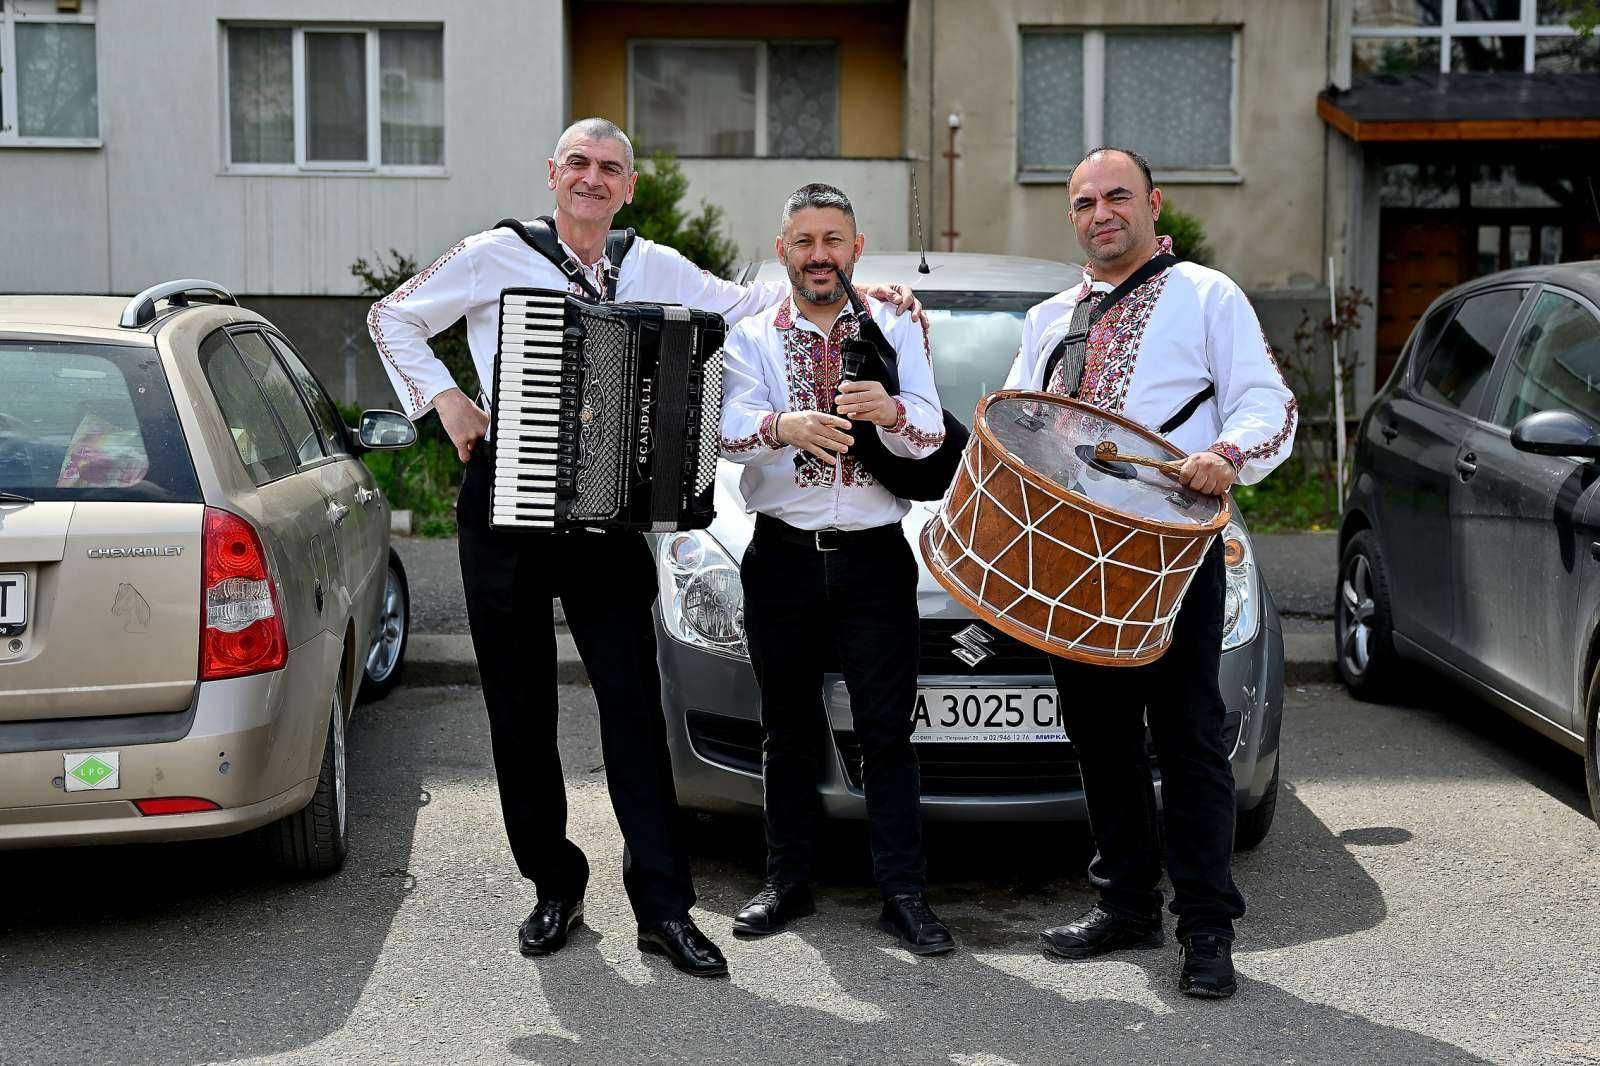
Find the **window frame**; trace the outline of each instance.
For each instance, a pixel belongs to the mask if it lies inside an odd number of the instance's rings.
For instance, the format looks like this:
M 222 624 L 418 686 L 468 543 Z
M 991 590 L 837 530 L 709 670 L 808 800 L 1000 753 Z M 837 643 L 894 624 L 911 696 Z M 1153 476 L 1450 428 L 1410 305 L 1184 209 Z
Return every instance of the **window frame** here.
M 321 399 L 334 414 L 333 424 L 339 435 L 340 452 L 329 452 L 327 439 L 321 440 L 326 457 L 340 460 L 356 458 L 357 450 L 351 431 L 325 387 L 296 347 L 280 331 L 263 325 L 259 331 L 267 338 L 270 347 L 276 348 L 275 355 L 279 363 L 283 364 L 291 382 L 299 392 L 315 426 L 321 431 L 322 425 L 317 413 L 317 398 Z M 317 397 L 307 396 L 307 388 L 293 368 L 287 365 L 286 353 L 299 363 L 317 389 Z
M 842 151 L 843 72 L 842 43 L 839 39 L 805 37 L 781 38 L 629 37 L 627 41 L 625 78 L 627 128 L 643 146 L 647 139 L 638 132 L 635 93 L 635 56 L 637 46 L 720 47 L 727 48 L 754 47 L 756 52 L 756 82 L 754 146 L 752 156 L 680 155 L 680 159 L 755 159 L 840 158 L 844 157 L 780 157 L 768 155 L 769 134 L 768 125 L 768 49 L 770 45 L 831 45 L 835 51 L 835 109 L 833 117 L 837 147 Z
M 1354 74 L 1354 50 L 1357 39 L 1394 39 L 1417 38 L 1438 40 L 1440 45 L 1439 73 L 1449 73 L 1453 38 L 1522 37 L 1524 44 L 1524 61 L 1521 73 L 1534 73 L 1537 39 L 1551 37 L 1577 37 L 1577 32 L 1567 23 L 1544 24 L 1538 23 L 1538 0 L 1521 0 L 1520 17 L 1515 20 L 1465 20 L 1457 18 L 1457 0 L 1442 0 L 1440 25 L 1434 26 L 1361 26 L 1355 22 L 1353 5 L 1347 6 L 1345 17 L 1348 29 L 1348 45 L 1344 50 L 1345 77 L 1341 83 L 1346 85 Z
M 25 13 L 18 9 L 19 0 L 8 0 L 0 4 L 0 148 L 103 148 L 104 117 L 98 75 L 100 36 L 98 32 L 96 3 L 92 0 L 82 5 L 89 10 L 76 13 L 58 12 L 53 5 L 28 5 Z M 96 118 L 96 137 L 21 136 L 19 129 L 15 27 L 22 22 L 30 23 L 86 24 L 95 27 Z
M 450 139 L 446 133 L 444 152 L 440 164 L 382 164 L 380 34 L 387 30 L 437 30 L 440 36 L 442 66 L 445 58 L 445 20 L 429 23 L 403 22 L 296 22 L 247 20 L 218 20 L 221 151 L 222 175 L 449 177 L 448 154 Z M 229 32 L 233 29 L 288 29 L 291 34 L 291 77 L 292 81 L 294 161 L 285 163 L 237 163 L 232 160 L 231 143 Z M 367 159 L 363 161 L 309 159 L 305 34 L 344 34 L 361 33 L 365 35 L 367 110 Z M 441 77 L 443 120 L 448 132 L 449 88 L 447 75 Z
M 1122 34 L 1187 36 L 1228 32 L 1230 39 L 1229 162 L 1222 166 L 1152 167 L 1153 177 L 1157 184 L 1241 184 L 1245 180 L 1240 159 L 1240 94 L 1242 25 L 1229 23 L 1152 24 L 1148 25 L 1128 24 L 1109 26 L 1062 24 L 1026 24 L 1018 26 L 1018 39 L 1015 92 L 1017 104 L 1013 114 L 1016 132 L 1015 181 L 1019 184 L 1064 184 L 1069 180 L 1072 166 L 1026 167 L 1022 164 L 1021 113 L 1025 73 L 1022 60 L 1022 38 L 1031 34 L 1077 35 L 1083 39 L 1083 115 L 1084 149 L 1105 143 L 1105 37 Z

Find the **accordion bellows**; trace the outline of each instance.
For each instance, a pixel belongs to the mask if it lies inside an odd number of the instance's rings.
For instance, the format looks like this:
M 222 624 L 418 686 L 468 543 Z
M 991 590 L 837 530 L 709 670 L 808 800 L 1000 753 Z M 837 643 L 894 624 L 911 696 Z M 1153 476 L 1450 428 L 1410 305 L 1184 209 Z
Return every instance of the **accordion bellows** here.
M 651 303 L 598 304 L 559 290 L 516 288 L 502 291 L 491 415 L 493 481 L 490 522 L 492 527 L 555 531 L 584 529 L 662 531 L 705 528 L 713 518 L 712 493 L 720 446 L 721 352 L 727 327 L 719 314 Z

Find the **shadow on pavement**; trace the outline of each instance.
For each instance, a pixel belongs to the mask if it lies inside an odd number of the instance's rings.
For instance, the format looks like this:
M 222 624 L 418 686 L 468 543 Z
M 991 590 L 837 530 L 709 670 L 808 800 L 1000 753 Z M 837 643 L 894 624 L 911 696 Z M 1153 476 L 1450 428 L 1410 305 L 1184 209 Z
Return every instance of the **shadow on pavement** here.
M 103 1026 L 117 1032 L 118 1060 L 170 1063 L 206 1062 L 302 1047 L 340 1028 L 361 995 L 410 884 L 407 871 L 418 809 L 427 802 L 418 767 L 389 750 L 394 741 L 369 714 L 357 714 L 350 727 L 350 855 L 342 872 L 318 882 L 283 880 L 268 872 L 248 837 L 178 844 L 45 849 L 7 853 L 3 859 L 8 904 L 0 912 L 0 985 L 6 989 L 5 1032 L 0 1038 L 0 1061 L 104 1061 L 108 1056 Z

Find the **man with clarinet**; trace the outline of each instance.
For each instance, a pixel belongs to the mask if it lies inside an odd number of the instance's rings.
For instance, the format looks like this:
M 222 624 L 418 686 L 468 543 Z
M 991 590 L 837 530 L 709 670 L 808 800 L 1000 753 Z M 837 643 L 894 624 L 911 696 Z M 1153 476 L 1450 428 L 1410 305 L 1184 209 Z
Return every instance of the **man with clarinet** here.
M 744 466 L 740 487 L 748 509 L 757 513 L 754 535 L 741 563 L 747 640 L 760 689 L 768 863 L 764 886 L 737 915 L 732 928 L 741 938 L 771 935 L 815 910 L 812 880 L 819 801 L 817 784 L 825 719 L 821 703 L 824 672 L 836 668 L 845 678 L 855 732 L 860 740 L 874 873 L 884 900 L 879 926 L 909 952 L 927 955 L 951 951 L 955 940 L 926 903 L 918 770 L 911 739 L 918 659 L 917 566 L 900 524 L 910 505 L 879 483 L 864 456 L 869 439 L 890 455 L 922 461 L 946 438 L 925 327 L 851 291 L 849 278 L 865 244 L 848 198 L 832 185 L 808 184 L 787 198 L 774 248 L 790 279 L 791 296 L 731 330 L 726 343 L 723 455 Z M 868 356 L 893 366 L 876 380 L 847 380 L 859 340 L 876 342 Z M 884 389 L 884 379 L 899 381 L 896 394 Z
M 688 914 L 695 899 L 687 858 L 675 828 L 677 807 L 665 741 L 651 610 L 656 593 L 655 569 L 643 535 L 636 532 L 542 533 L 491 528 L 489 510 L 492 476 L 486 408 L 461 391 L 426 342 L 464 316 L 478 379 L 490 390 L 499 338 L 499 298 L 506 287 L 543 287 L 600 300 L 654 301 L 716 312 L 732 322 L 775 305 L 786 294 L 783 285 L 739 286 L 706 273 L 671 248 L 609 229 L 614 216 L 633 196 L 636 180 L 631 143 L 621 129 L 602 118 L 578 120 L 562 134 L 548 163 L 548 184 L 556 203 L 554 216 L 526 228 L 514 222 L 465 238 L 371 309 L 368 328 L 397 394 L 413 419 L 435 409 L 467 469 L 457 506 L 465 598 L 489 719 L 502 808 L 511 850 L 521 874 L 535 884 L 539 903 L 517 931 L 521 953 L 539 957 L 559 951 L 582 916 L 590 865 L 580 848 L 566 837 L 567 803 L 557 743 L 558 703 L 552 597 L 560 596 L 597 704 L 607 783 L 624 840 L 623 881 L 637 921 L 639 950 L 665 955 L 677 969 L 701 977 L 726 973 L 726 961 Z M 908 291 L 884 294 L 915 307 Z

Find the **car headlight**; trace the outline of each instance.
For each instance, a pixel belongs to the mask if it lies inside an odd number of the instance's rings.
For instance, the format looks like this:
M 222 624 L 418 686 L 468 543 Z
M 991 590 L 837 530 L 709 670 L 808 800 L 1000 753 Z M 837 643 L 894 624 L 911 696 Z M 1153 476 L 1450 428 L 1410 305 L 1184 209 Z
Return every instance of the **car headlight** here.
M 745 634 L 742 586 L 738 567 L 718 542 L 706 531 L 685 531 L 662 536 L 658 542 L 659 588 L 665 629 L 672 638 L 687 645 L 734 658 L 749 659 Z
M 1242 527 L 1231 522 L 1223 533 L 1225 576 L 1224 619 L 1222 649 L 1226 651 L 1247 643 L 1255 637 L 1259 629 L 1261 612 L 1256 569 L 1250 540 Z

